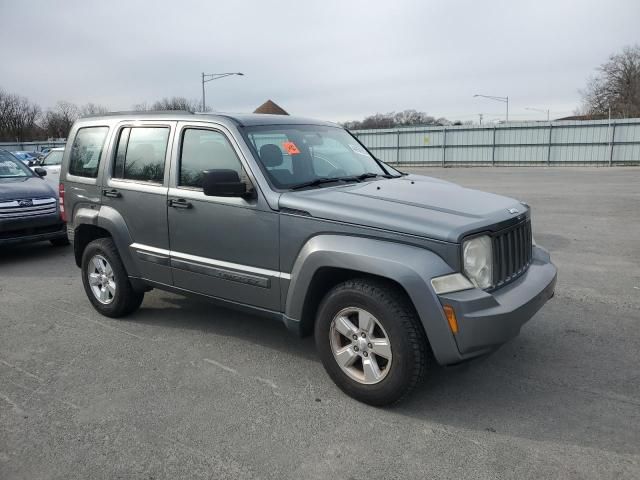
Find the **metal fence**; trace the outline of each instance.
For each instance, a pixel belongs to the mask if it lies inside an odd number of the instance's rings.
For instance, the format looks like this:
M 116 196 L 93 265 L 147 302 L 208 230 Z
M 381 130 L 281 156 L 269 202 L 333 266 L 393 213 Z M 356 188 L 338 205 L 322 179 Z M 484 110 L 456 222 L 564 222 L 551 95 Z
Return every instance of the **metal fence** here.
M 0 142 L 0 150 L 13 151 L 36 151 L 38 152 L 45 148 L 64 147 L 66 142 L 67 141 L 59 141 L 37 141 L 15 142 Z
M 497 166 L 530 165 L 550 166 L 589 165 L 597 166 L 640 165 L 640 118 L 619 120 L 569 121 L 513 123 L 484 126 L 432 126 L 352 131 L 372 153 L 385 162 L 399 165 L 444 166 L 478 166 L 493 165 Z

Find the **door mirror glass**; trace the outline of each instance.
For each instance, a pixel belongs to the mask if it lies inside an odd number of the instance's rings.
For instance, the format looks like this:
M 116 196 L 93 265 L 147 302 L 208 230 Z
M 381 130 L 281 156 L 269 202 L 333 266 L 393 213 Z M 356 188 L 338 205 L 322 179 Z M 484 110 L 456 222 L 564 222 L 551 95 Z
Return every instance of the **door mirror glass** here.
M 203 171 L 202 182 L 203 193 L 208 196 L 235 197 L 248 197 L 252 196 L 252 191 L 248 190 L 245 182 L 241 181 L 237 171 L 229 169 L 213 169 Z

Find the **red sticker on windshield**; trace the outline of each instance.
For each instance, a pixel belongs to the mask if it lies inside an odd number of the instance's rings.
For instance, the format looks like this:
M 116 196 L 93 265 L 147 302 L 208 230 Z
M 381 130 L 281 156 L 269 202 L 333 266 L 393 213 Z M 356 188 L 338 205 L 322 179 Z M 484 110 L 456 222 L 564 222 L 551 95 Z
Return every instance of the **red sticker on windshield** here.
M 289 155 L 293 155 L 300 154 L 300 152 L 294 142 L 288 141 L 287 142 L 283 142 L 283 146 L 286 151 Z

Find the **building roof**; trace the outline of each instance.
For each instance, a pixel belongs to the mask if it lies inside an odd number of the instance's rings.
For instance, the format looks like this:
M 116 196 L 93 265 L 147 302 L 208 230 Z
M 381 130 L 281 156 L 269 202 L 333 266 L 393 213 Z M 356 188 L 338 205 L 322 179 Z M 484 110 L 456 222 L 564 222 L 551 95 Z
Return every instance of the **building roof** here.
M 256 109 L 253 113 L 260 114 L 264 114 L 285 115 L 290 115 L 286 111 L 274 102 L 269 99 Z

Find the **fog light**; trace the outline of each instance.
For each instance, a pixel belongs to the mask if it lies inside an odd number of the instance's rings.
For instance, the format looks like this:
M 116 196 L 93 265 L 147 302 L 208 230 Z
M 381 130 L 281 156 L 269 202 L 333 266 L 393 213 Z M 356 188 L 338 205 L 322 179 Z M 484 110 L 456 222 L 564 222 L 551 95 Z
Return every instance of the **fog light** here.
M 443 308 L 446 317 L 449 324 L 450 330 L 451 328 L 452 333 L 457 334 L 459 330 L 457 321 L 455 311 L 453 307 L 449 305 L 444 305 Z

